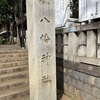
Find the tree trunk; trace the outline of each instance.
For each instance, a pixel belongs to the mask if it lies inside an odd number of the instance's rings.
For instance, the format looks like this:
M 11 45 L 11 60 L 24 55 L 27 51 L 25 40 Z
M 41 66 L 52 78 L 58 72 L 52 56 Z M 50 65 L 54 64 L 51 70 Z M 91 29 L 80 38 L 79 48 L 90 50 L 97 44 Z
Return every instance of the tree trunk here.
M 10 24 L 10 36 L 8 44 L 13 44 L 14 43 L 13 36 L 13 27 L 14 23 L 12 21 Z

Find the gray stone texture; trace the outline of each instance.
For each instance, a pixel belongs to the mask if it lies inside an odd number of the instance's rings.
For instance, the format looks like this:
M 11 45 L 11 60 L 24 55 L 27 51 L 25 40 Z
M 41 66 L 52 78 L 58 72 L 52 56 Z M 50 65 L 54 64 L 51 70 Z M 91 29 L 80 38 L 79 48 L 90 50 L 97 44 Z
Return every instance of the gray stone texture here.
M 67 95 L 71 96 L 73 99 L 75 96 L 76 100 L 83 100 L 81 99 L 80 90 L 73 86 L 68 84 L 64 83 L 64 93 Z
M 86 74 L 80 73 L 80 80 L 84 82 L 88 82 L 88 75 Z
M 100 98 L 100 88 L 93 87 L 92 94 L 94 96 L 98 98 L 99 100 Z
M 54 21 L 55 23 L 54 10 L 54 1 L 52 0 L 27 0 L 26 5 L 27 3 L 27 18 L 28 32 L 29 36 L 28 34 L 29 41 L 28 39 L 29 44 L 28 44 L 29 62 L 29 67 L 30 89 L 30 100 L 47 100 L 48 97 L 48 100 L 56 100 L 56 72 L 55 51 L 55 26 Z
M 75 88 L 75 95 L 78 99 L 79 97 L 79 100 L 81 100 L 81 96 L 80 91 L 79 89 Z
M 81 90 L 85 89 L 84 88 L 84 84 L 83 81 L 77 80 L 77 83 L 76 88 L 80 89 Z
M 84 92 L 82 90 L 81 92 L 81 96 L 82 100 L 99 100 L 99 98 L 97 98 Z
M 76 71 L 84 73 L 92 76 L 99 77 L 100 77 L 100 67 L 97 66 L 84 64 L 70 61 L 68 60 L 63 60 L 63 65 L 64 67 L 72 70 L 76 70 Z M 59 61 L 61 61 L 60 59 Z M 57 59 L 58 59 L 58 58 L 57 57 Z M 60 64 L 60 66 L 61 66 L 61 65 Z M 92 70 L 91 71 L 91 69 L 92 69 Z
M 77 42 L 78 38 L 76 33 L 69 33 L 68 44 L 68 60 L 73 61 L 74 61 L 74 56 L 78 55 L 77 54 L 77 46 L 78 48 Z
M 73 78 L 72 77 L 71 84 L 72 86 L 77 87 L 77 80 Z
M 86 56 L 86 44 L 87 40 L 86 42 L 86 36 L 85 32 L 81 32 L 79 33 L 78 44 L 78 56 Z
M 100 88 L 100 78 L 96 78 L 94 82 L 94 85 L 99 88 Z
M 80 77 L 80 73 L 76 71 L 71 72 L 73 73 L 73 77 L 77 79 L 81 78 Z
M 96 57 L 96 35 L 94 31 L 93 30 L 89 30 L 88 32 L 87 30 L 87 57 Z
M 97 27 L 98 26 L 94 24 L 90 25 L 79 26 L 80 28 L 78 29 L 83 30 L 83 32 L 81 31 L 79 35 L 79 37 L 77 37 L 77 34 L 73 32 L 74 33 L 68 33 L 68 60 L 62 59 L 63 61 L 62 66 L 65 67 L 66 71 L 62 74 L 64 74 L 64 82 L 67 84 L 63 86 L 66 91 L 68 94 L 69 92 L 74 95 L 72 96 L 76 96 L 76 95 L 80 97 L 80 94 L 82 99 L 82 100 L 100 100 L 100 63 L 99 59 L 96 58 L 100 58 L 100 49 L 99 45 L 100 41 L 100 29 L 97 29 L 97 34 L 96 31 L 91 29 L 95 27 L 95 26 Z M 87 34 L 85 34 L 84 30 L 87 30 Z M 100 24 L 100 22 L 99 21 L 98 25 Z M 66 85 L 67 87 L 66 89 L 65 89 Z M 76 90 L 76 94 L 75 94 L 75 90 Z M 92 25 L 92 28 L 91 27 Z M 78 62 L 75 62 L 76 61 Z
M 67 34 L 63 34 L 63 59 L 66 60 L 67 60 L 68 54 L 68 35 Z
M 94 84 L 96 77 L 92 76 L 89 76 L 88 81 L 89 84 L 94 85 L 95 83 Z
M 70 84 L 72 83 L 72 78 L 68 76 L 64 76 L 64 82 Z
M 81 100 L 81 98 L 82 96 L 83 100 L 99 100 L 100 96 L 99 97 L 100 93 L 100 87 L 99 89 L 100 82 L 100 78 L 95 77 L 79 72 L 69 69 L 66 68 L 66 69 L 65 73 L 61 74 L 61 73 L 59 74 L 61 78 L 60 77 L 60 81 L 62 78 L 62 83 L 59 82 L 58 84 L 65 84 L 61 87 L 65 87 L 63 89 L 65 90 L 66 94 L 70 95 L 68 94 L 71 93 L 71 96 L 75 96 L 80 100 Z M 63 79 L 64 77 L 64 81 Z M 80 95 L 81 93 L 81 96 Z
M 95 58 L 91 57 L 86 57 L 76 56 L 75 59 L 76 62 L 79 62 L 91 65 L 95 65 L 98 66 L 96 67 L 100 66 L 100 59 Z M 93 69 L 93 67 L 92 66 L 88 68 L 90 69 L 88 70 L 92 71 Z
M 87 94 L 85 92 L 81 91 L 81 96 L 82 100 L 86 100 L 86 96 Z
M 68 88 L 68 92 L 69 92 L 74 95 L 75 91 L 73 86 L 70 85 Z
M 92 87 L 94 87 L 90 84 L 84 83 L 84 87 L 83 88 L 86 93 L 91 94 L 92 94 Z

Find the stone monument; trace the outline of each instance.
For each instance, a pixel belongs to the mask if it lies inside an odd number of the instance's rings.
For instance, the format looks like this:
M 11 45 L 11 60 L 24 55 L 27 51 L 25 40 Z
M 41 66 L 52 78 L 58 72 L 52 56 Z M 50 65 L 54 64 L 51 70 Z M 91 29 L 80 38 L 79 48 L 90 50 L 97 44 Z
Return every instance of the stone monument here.
M 28 40 L 29 64 L 29 69 L 30 87 L 30 100 L 56 100 L 56 74 L 55 53 L 55 33 L 54 8 L 54 0 L 27 0 L 27 16 Z

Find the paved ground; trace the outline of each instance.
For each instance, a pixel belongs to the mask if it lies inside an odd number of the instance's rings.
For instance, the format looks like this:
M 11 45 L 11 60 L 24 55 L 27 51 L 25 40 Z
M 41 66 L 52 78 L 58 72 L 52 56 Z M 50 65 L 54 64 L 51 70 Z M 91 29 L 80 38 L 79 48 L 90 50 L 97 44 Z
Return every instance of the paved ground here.
M 1 50 L 4 49 L 2 50 L 13 49 L 20 49 L 20 47 L 16 44 L 14 45 L 0 45 L 0 50 Z
M 58 90 L 57 95 L 57 100 L 73 100 L 71 98 L 65 95 L 64 95 L 62 91 Z

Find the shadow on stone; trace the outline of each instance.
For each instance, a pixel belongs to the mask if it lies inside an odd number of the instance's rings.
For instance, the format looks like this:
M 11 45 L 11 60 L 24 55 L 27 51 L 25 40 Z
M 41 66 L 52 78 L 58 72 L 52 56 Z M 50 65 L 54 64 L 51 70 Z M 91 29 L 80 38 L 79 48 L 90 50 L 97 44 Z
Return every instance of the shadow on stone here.
M 61 100 L 62 97 L 64 93 L 64 80 L 63 67 L 58 67 L 63 65 L 63 60 L 58 58 L 57 57 L 56 61 L 57 75 L 57 90 L 58 88 L 57 95 L 57 100 Z

